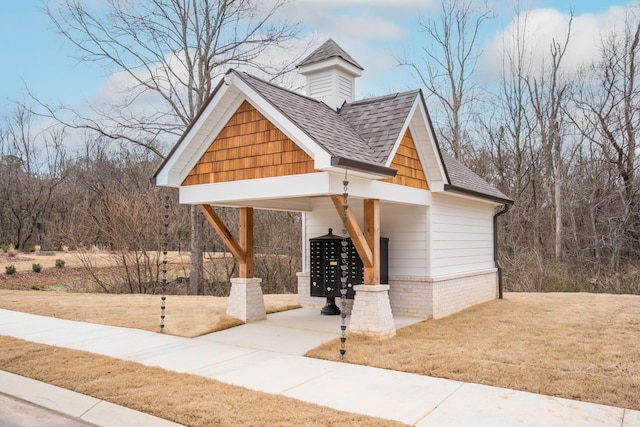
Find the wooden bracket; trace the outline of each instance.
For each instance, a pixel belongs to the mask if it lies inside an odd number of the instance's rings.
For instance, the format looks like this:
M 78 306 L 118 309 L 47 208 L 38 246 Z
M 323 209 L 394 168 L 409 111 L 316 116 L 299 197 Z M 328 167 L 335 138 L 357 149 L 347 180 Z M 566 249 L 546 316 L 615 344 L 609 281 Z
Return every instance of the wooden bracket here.
M 252 278 L 254 273 L 253 228 L 254 228 L 253 215 L 253 208 L 240 208 L 240 243 L 238 243 L 211 205 L 200 204 L 199 207 L 205 217 L 212 226 L 223 242 L 238 261 L 240 266 L 239 278 Z
M 344 199 L 342 195 L 331 195 L 332 200 L 340 218 L 343 218 L 346 214 L 346 227 L 358 254 L 362 261 L 365 268 L 372 268 L 374 264 L 373 255 L 371 250 L 364 236 L 350 207 L 347 207 L 346 212 L 343 208 L 343 203 Z

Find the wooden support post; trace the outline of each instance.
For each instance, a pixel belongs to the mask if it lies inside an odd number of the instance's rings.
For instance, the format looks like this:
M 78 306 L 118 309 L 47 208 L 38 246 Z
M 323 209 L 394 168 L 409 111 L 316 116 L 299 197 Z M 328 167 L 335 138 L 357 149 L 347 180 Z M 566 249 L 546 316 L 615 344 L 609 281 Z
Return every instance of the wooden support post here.
M 338 213 L 341 219 L 345 214 L 347 219 L 346 226 L 355 248 L 362 261 L 365 268 L 372 268 L 374 263 L 372 252 L 363 234 L 351 209 L 347 208 L 346 213 L 343 209 L 343 195 L 331 195 L 331 198 Z
M 245 254 L 244 258 L 244 262 L 240 262 L 239 278 L 253 278 L 254 270 L 254 250 L 253 246 L 254 226 L 254 215 L 253 208 L 248 207 L 240 208 L 239 217 L 239 234 L 240 246 Z
M 203 214 L 221 238 L 223 242 L 238 261 L 240 267 L 239 278 L 253 278 L 254 270 L 254 252 L 253 245 L 254 223 L 253 208 L 240 208 L 239 244 L 212 207 L 209 205 L 198 205 Z
M 380 203 L 379 199 L 365 199 L 364 204 L 364 233 L 365 239 L 371 251 L 373 263 L 371 267 L 364 266 L 364 285 L 376 285 L 380 284 Z

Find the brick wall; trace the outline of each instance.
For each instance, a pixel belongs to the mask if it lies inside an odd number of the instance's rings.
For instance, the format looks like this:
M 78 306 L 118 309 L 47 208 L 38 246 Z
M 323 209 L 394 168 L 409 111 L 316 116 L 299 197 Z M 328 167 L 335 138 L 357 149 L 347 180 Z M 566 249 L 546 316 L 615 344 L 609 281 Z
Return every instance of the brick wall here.
M 428 279 L 421 277 L 409 277 L 391 276 L 389 279 L 389 296 L 393 314 L 397 316 L 402 316 L 422 318 L 428 318 L 432 317 L 433 310 L 432 305 L 432 284 Z
M 497 269 L 491 269 L 478 272 L 434 278 L 395 276 L 389 276 L 389 298 L 393 314 L 397 316 L 415 317 L 424 319 L 432 317 L 436 319 L 455 313 L 471 306 L 497 298 L 498 292 Z M 297 273 L 298 279 L 298 301 L 302 307 L 320 310 L 325 304 L 326 298 L 310 297 L 310 276 L 308 272 Z M 347 300 L 347 313 L 351 312 L 353 300 Z M 337 299 L 336 304 L 340 305 Z
M 431 279 L 433 288 L 433 308 L 432 317 L 436 319 L 455 313 L 471 306 L 477 304 L 497 298 L 498 294 L 497 269 L 491 269 L 478 272 Z

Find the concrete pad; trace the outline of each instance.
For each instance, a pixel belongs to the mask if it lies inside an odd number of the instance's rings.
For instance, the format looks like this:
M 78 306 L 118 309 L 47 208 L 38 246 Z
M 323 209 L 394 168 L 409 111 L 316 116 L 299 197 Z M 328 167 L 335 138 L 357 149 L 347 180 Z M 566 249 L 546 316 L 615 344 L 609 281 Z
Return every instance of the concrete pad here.
M 408 424 L 413 424 L 436 407 L 462 386 L 461 382 L 356 365 L 344 364 L 337 363 L 338 368 L 289 390 L 283 394 L 290 397 L 340 410 L 394 420 Z
M 196 339 L 262 350 L 294 355 L 303 355 L 310 350 L 326 342 L 339 337 L 341 321 L 340 316 L 322 316 L 318 310 L 308 309 L 296 309 L 268 315 L 266 320 L 251 323 L 202 336 Z M 395 318 L 397 328 L 421 321 L 419 318 Z
M 288 390 L 331 372 L 339 367 L 338 363 L 321 360 L 280 354 L 266 359 L 266 360 L 249 365 L 245 365 L 244 368 L 218 374 L 211 377 L 217 380 L 255 390 L 271 393 L 281 394 Z
M 618 427 L 622 425 L 623 409 L 583 402 L 476 384 L 465 384 L 460 389 L 417 424 L 418 427 L 439 426 L 445 425 L 449 427 L 465 426 L 484 427 L 522 425 L 530 426 L 551 427 L 607 426 Z
M 148 366 L 155 366 L 178 372 L 189 372 L 204 368 L 211 365 L 218 364 L 241 357 L 247 354 L 255 352 L 256 350 L 215 343 L 185 339 L 184 341 L 168 346 L 158 347 L 126 356 L 124 359 L 141 363 Z
M 211 342 L 223 343 L 230 345 L 294 355 L 303 355 L 309 350 L 323 343 L 339 336 L 338 332 L 340 328 L 334 333 L 330 333 L 297 329 L 265 324 L 261 322 L 256 322 L 244 325 L 207 335 L 199 338 L 199 339 Z
M 257 350 L 248 349 L 249 353 L 239 357 L 218 363 L 208 365 L 189 372 L 189 373 L 213 379 L 222 374 L 244 369 L 248 366 L 252 366 L 259 363 L 263 363 L 271 359 L 277 358 L 281 356 L 279 353 Z
M 82 420 L 94 424 L 101 426 L 140 427 L 154 426 L 155 427 L 176 427 L 182 425 L 124 407 L 120 406 L 105 401 L 101 401 L 97 405 L 81 417 Z
M 100 402 L 100 400 L 95 398 L 77 393 L 58 387 L 7 372 L 0 371 L 0 392 L 35 404 L 79 419 L 83 414 Z
M 153 349 L 158 349 L 167 347 L 178 344 L 183 338 L 165 335 L 139 330 L 123 328 L 117 328 L 112 335 L 97 337 L 69 345 L 69 348 L 90 352 L 116 358 L 123 358 L 129 355 Z
M 624 418 L 623 422 L 622 427 L 640 427 L 640 411 L 630 410 L 631 409 L 626 409 L 624 413 Z

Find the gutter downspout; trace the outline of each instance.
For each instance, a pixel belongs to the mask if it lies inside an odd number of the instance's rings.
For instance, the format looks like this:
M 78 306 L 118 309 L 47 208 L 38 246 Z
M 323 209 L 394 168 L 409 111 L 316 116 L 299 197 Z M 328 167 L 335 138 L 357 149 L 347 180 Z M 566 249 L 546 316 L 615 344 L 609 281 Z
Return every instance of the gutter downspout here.
M 508 212 L 510 208 L 510 204 L 504 204 L 503 209 L 495 213 L 493 217 L 494 251 L 494 259 L 495 265 L 498 271 L 499 299 L 503 299 L 503 287 L 502 272 L 502 268 L 498 259 L 498 222 L 497 218 L 502 215 Z

